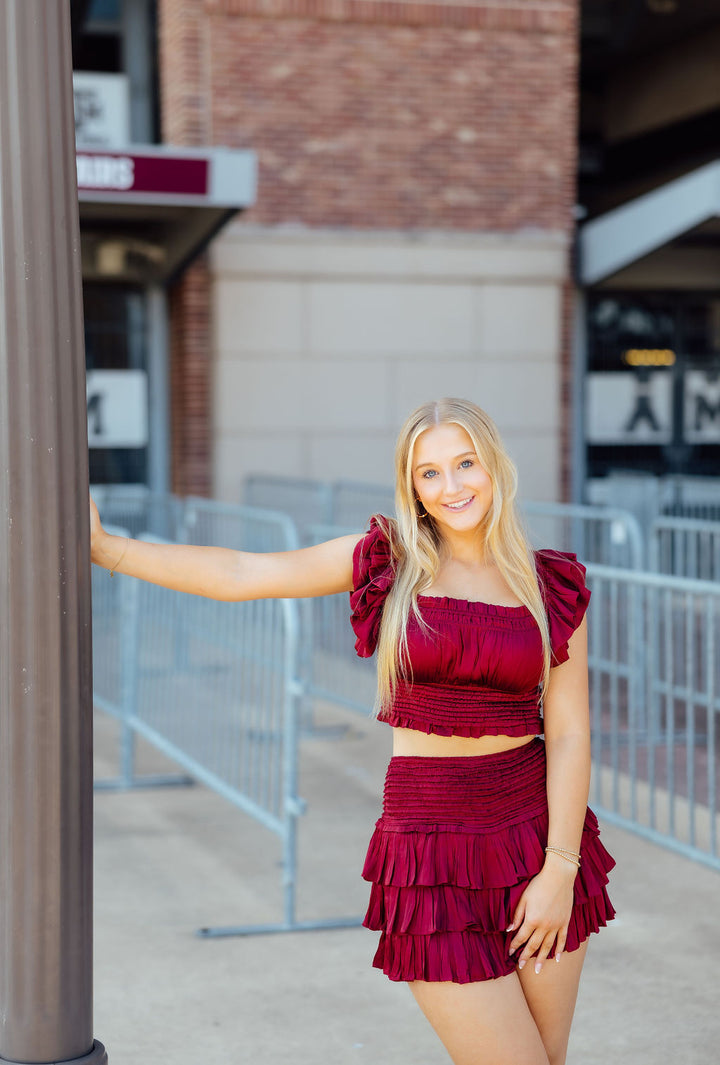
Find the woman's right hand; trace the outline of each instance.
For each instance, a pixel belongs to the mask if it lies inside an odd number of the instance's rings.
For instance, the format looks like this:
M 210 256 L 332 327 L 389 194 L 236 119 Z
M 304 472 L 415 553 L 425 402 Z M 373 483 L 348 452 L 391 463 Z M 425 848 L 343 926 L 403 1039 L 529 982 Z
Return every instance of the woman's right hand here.
M 92 562 L 99 562 L 101 545 L 106 534 L 102 526 L 97 506 L 91 496 L 89 497 L 90 517 L 90 536 L 91 558 Z

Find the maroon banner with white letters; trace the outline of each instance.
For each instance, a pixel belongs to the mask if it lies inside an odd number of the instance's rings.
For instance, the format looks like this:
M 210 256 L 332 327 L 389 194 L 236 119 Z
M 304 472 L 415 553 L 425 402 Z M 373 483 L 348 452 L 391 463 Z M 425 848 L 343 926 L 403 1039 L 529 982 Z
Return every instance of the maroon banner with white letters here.
M 76 152 L 78 192 L 136 193 L 145 195 L 188 196 L 206 197 L 209 192 L 209 159 L 193 156 L 188 157 L 106 151 L 82 151 Z

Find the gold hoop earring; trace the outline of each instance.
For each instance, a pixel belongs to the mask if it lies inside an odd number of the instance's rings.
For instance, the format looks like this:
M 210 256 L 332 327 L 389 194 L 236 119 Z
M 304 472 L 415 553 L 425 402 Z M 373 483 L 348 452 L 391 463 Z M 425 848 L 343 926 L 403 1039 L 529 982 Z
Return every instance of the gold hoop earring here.
M 422 512 L 417 512 L 417 517 L 420 519 L 424 518 L 428 516 L 426 509 L 423 508 Z M 416 501 L 419 506 L 423 506 L 420 502 L 420 501 L 416 499 Z

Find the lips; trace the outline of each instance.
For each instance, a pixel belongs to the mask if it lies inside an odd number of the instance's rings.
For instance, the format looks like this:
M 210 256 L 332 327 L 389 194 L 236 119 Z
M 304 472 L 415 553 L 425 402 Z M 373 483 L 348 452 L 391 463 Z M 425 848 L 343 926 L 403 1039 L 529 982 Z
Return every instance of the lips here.
M 459 512 L 465 509 L 471 505 L 475 497 L 472 496 L 453 504 L 442 504 L 443 507 L 453 512 Z

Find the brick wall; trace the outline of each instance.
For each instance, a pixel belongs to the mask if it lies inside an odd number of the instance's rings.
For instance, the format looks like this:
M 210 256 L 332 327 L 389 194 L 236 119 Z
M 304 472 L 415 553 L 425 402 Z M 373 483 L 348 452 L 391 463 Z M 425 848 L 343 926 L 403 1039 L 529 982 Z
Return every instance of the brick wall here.
M 171 490 L 179 495 L 211 495 L 212 441 L 212 420 L 211 397 L 212 380 L 210 326 L 210 277 L 206 259 L 202 257 L 183 273 L 182 278 L 170 289 L 169 300 L 170 306 Z
M 574 199 L 578 0 L 493 0 L 461 3 L 394 0 L 159 0 L 162 127 L 164 141 L 188 145 L 210 143 L 253 148 L 260 158 L 260 198 L 246 220 L 271 225 L 280 223 L 396 229 L 516 230 L 525 227 L 569 231 Z
M 205 257 L 194 264 L 170 290 L 171 490 L 180 494 L 211 495 L 211 432 L 210 279 Z M 207 45 L 209 28 L 202 0 L 160 0 L 158 5 L 159 63 L 161 120 L 161 138 L 164 142 L 186 146 L 210 145 L 212 99 L 208 87 Z
M 213 142 L 256 149 L 260 163 L 260 199 L 247 221 L 387 229 L 516 230 L 526 227 L 569 230 L 575 178 L 576 0 L 464 4 L 393 3 L 346 0 L 207 0 Z M 302 11 L 315 12 L 315 17 L 290 17 Z
M 167 143 L 189 146 L 202 146 L 210 143 L 212 102 L 209 90 L 209 66 L 207 53 L 209 26 L 202 0 L 158 0 L 158 20 L 161 140 Z

